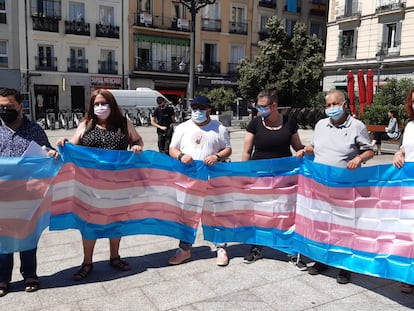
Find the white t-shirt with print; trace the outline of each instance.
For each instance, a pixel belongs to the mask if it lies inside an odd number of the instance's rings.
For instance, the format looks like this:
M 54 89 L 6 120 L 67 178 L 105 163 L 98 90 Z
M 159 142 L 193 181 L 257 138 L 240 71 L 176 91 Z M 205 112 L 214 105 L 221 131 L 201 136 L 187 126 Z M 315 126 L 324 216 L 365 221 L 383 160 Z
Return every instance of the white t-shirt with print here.
M 171 142 L 170 147 L 178 148 L 181 152 L 192 156 L 193 160 L 203 160 L 208 156 L 216 153 L 226 148 L 231 148 L 229 134 L 226 128 L 219 122 L 215 120 L 210 120 L 210 122 L 203 126 L 198 126 L 190 119 L 185 122 L 180 124 L 175 128 Z

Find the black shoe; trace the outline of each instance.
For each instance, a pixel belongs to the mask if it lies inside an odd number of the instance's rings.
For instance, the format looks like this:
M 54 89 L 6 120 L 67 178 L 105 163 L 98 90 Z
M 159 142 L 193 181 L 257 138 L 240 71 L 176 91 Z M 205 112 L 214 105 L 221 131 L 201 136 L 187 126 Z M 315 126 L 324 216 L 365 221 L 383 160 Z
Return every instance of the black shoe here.
M 298 270 L 302 271 L 306 271 L 308 268 L 306 264 L 302 260 L 301 262 L 300 257 L 298 261 L 298 256 L 292 255 L 288 255 L 288 259 L 289 263 L 293 264 Z
M 308 267 L 308 274 L 312 275 L 316 275 L 320 273 L 328 268 L 328 266 L 324 264 L 319 262 L 315 262 L 314 266 Z
M 337 283 L 342 284 L 346 284 L 350 282 L 351 274 L 351 272 L 346 270 L 341 269 L 339 272 L 336 281 L 337 279 Z
M 258 260 L 262 258 L 261 250 L 259 248 L 255 247 L 253 247 L 248 255 L 244 257 L 244 263 L 251 264 L 249 263 L 253 263 Z

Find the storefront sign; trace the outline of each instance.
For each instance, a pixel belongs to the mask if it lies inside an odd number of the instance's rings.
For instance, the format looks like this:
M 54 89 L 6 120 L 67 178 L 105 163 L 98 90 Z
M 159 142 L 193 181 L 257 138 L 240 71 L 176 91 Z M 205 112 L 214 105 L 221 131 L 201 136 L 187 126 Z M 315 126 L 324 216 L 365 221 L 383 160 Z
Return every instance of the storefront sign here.
M 122 78 L 118 77 L 114 77 L 96 76 L 91 76 L 91 86 L 95 86 L 104 87 L 102 86 L 111 87 L 121 87 L 122 85 Z
M 201 86 L 237 86 L 237 79 L 233 78 L 199 78 L 198 81 L 198 85 Z

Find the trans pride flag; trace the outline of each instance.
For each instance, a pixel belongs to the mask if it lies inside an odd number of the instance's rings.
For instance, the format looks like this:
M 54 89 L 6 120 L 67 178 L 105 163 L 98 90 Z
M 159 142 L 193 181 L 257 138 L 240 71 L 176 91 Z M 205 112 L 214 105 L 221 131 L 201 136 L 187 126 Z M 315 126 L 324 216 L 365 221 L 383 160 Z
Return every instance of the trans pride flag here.
M 361 168 L 353 171 L 322 165 L 305 160 L 301 168 L 296 209 L 295 227 L 295 239 L 294 248 L 301 253 L 313 259 L 336 267 L 370 275 L 398 280 L 414 285 L 414 163 L 406 163 L 402 169 L 397 169 L 390 165 L 383 165 Z
M 63 151 L 64 165 L 55 180 L 54 188 L 52 216 L 50 230 L 78 229 L 86 239 L 107 238 L 138 234 L 151 234 L 169 236 L 192 243 L 195 239 L 207 186 L 207 169 L 199 160 L 190 165 L 185 165 L 164 154 L 152 151 L 146 151 L 140 154 L 135 154 L 128 151 L 111 151 L 65 144 Z
M 224 163 L 209 167 L 209 178 L 208 189 L 202 214 L 202 219 L 204 238 L 215 243 L 236 242 L 263 245 L 289 252 L 293 240 L 296 200 L 300 159 L 295 158 L 260 160 L 244 162 Z
M 36 247 L 41 234 L 49 224 L 51 203 L 52 199 L 52 180 L 59 170 L 61 166 L 61 162 L 52 158 L 28 157 L 0 157 L 0 253 L 12 253 L 18 251 L 23 251 L 32 249 Z

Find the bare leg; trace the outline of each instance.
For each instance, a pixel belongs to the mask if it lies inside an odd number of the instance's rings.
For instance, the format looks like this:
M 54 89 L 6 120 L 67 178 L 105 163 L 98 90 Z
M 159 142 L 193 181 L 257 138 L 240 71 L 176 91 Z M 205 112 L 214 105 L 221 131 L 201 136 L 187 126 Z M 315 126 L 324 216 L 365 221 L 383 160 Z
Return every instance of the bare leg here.
M 119 249 L 121 238 L 111 238 L 109 239 L 110 249 L 110 259 L 119 257 Z
M 89 240 L 82 238 L 83 247 L 84 253 L 84 259 L 83 263 L 87 264 L 91 264 L 92 262 L 93 253 L 95 244 L 96 244 L 96 240 Z

